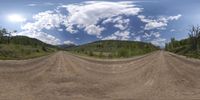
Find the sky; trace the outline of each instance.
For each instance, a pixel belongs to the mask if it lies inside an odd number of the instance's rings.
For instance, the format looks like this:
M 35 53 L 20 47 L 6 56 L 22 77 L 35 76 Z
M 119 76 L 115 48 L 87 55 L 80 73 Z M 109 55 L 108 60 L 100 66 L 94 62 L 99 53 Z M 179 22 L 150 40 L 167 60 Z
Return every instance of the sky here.
M 123 40 L 138 41 L 149 42 L 153 44 L 161 47 L 165 45 L 165 43 L 169 42 L 170 38 L 174 37 L 178 40 L 183 39 L 188 37 L 188 31 L 192 25 L 200 25 L 200 0 L 135 0 L 129 1 L 121 0 L 98 0 L 94 1 L 80 0 L 0 0 L 0 27 L 5 28 L 12 32 L 12 36 L 20 35 L 27 36 L 32 38 L 36 38 L 44 42 L 55 45 L 66 44 L 75 44 L 79 45 L 99 40 Z M 15 33 L 11 31 L 17 30 L 18 31 Z

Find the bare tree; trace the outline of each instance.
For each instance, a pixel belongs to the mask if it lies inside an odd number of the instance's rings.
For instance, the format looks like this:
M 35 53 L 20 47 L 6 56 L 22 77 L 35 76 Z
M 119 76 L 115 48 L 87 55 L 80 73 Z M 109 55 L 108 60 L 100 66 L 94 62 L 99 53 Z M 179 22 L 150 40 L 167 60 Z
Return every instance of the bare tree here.
M 193 49 L 197 50 L 198 52 L 200 48 L 199 43 L 200 45 L 200 26 L 192 26 L 192 28 L 193 29 L 189 30 L 189 38 L 192 48 Z

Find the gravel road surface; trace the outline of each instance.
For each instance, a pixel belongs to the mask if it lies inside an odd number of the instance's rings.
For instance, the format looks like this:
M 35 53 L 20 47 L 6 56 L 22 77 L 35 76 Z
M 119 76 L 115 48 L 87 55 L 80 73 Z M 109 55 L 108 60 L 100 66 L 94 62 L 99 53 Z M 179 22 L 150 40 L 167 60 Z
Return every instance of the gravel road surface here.
M 39 58 L 27 60 L 14 61 L 12 60 L 0 61 L 0 100 L 200 100 L 200 60 L 188 58 L 167 52 L 163 51 L 158 51 L 149 54 L 137 57 L 125 59 L 111 60 L 102 60 L 91 58 L 77 56 L 66 52 L 60 52 L 47 56 Z

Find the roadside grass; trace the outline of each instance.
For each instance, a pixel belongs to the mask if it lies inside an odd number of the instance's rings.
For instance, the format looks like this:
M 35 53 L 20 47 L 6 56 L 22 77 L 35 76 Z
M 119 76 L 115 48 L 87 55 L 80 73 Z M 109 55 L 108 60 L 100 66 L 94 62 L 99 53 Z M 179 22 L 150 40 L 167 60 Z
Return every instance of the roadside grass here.
M 145 52 L 141 53 L 143 52 L 137 53 L 136 52 L 132 54 L 126 54 L 123 56 L 116 54 L 118 53 L 104 52 L 97 52 L 83 53 L 78 53 L 74 51 L 67 51 L 73 54 L 80 55 L 81 56 L 85 56 L 97 58 L 105 59 L 109 59 L 124 58 L 130 58 L 136 56 L 138 56 L 150 53 L 151 52 Z
M 72 53 L 84 56 L 88 56 L 98 58 L 108 59 L 117 58 L 129 58 L 135 56 L 143 55 L 154 51 L 157 50 L 159 50 L 159 48 L 149 43 L 138 42 L 132 41 L 122 41 L 112 40 L 109 40 L 105 41 L 98 41 L 91 43 L 75 47 L 69 48 L 67 51 Z
M 200 51 L 194 50 L 192 48 L 191 49 L 189 45 L 184 45 L 186 46 L 182 46 L 169 50 L 169 51 L 177 54 L 185 56 L 189 58 L 193 58 L 200 59 Z

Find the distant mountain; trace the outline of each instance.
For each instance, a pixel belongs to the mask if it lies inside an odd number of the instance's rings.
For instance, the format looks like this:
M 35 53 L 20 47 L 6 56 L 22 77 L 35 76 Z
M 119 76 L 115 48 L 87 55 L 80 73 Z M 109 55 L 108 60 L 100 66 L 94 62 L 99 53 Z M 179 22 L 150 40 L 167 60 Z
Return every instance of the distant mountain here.
M 129 41 L 111 40 L 104 40 L 102 41 L 98 41 L 82 45 L 74 47 L 68 48 L 67 50 L 71 52 L 79 54 L 84 55 L 92 56 L 102 58 L 114 58 L 129 57 L 139 55 L 145 54 L 159 49 L 159 48 L 155 46 L 150 43 L 139 42 L 133 41 Z
M 51 53 L 55 51 L 57 51 L 58 48 L 49 44 L 47 44 L 41 41 L 36 39 L 23 36 L 19 36 L 9 37 L 3 36 L 5 37 L 0 37 L 0 59 L 24 59 L 36 57 L 44 55 Z
M 63 50 L 67 50 L 69 48 L 75 47 L 77 45 L 73 44 L 61 44 L 63 45 L 58 45 L 56 46 Z

